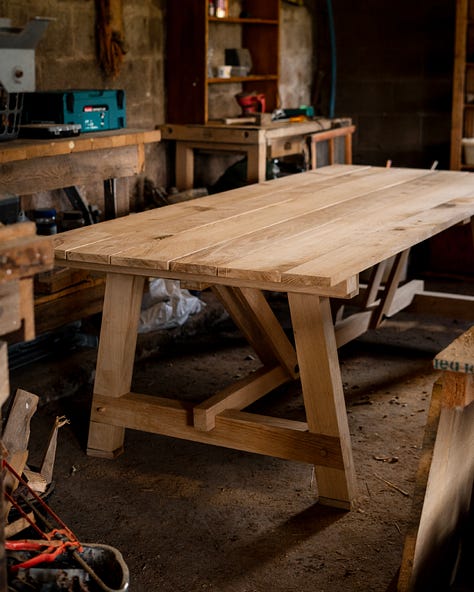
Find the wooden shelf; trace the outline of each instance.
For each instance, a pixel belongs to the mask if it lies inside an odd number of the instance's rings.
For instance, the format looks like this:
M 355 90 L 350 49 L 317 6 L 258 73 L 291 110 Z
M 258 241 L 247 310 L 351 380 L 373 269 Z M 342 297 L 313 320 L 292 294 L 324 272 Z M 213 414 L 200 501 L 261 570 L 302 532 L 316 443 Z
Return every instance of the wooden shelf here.
M 279 21 L 275 19 L 269 19 L 249 18 L 227 17 L 222 18 L 216 17 L 208 17 L 208 21 L 210 22 L 234 24 L 255 24 L 272 25 L 279 26 Z
M 209 119 L 221 117 L 223 88 L 219 88 L 219 103 L 214 102 L 216 85 L 241 84 L 240 92 L 257 92 L 265 95 L 267 112 L 271 112 L 279 106 L 279 44 L 280 0 L 252 0 L 252 18 L 208 16 L 208 0 L 167 0 L 167 40 L 165 70 L 167 97 L 166 121 L 173 124 L 206 124 Z M 208 77 L 209 68 L 215 68 L 224 62 L 215 63 L 210 57 L 209 49 L 215 49 L 214 58 L 223 59 L 224 50 L 229 47 L 248 50 L 252 60 L 252 75 L 227 78 Z M 230 25 L 238 29 L 228 36 L 225 27 Z
M 256 81 L 273 80 L 277 80 L 278 76 L 275 74 L 271 75 L 254 75 L 243 77 L 217 78 L 219 77 L 208 78 L 208 84 L 222 84 L 250 82 Z

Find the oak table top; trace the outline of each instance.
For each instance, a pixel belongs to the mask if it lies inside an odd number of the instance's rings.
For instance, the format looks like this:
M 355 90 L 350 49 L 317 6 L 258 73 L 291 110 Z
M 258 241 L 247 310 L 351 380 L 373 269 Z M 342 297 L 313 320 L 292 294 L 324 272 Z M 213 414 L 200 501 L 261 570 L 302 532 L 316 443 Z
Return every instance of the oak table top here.
M 55 252 L 58 264 L 67 260 L 69 265 L 133 270 L 179 278 L 190 276 L 201 281 L 265 288 L 280 291 L 310 292 L 333 296 L 349 296 L 357 289 L 357 277 L 360 272 L 434 235 L 474 214 L 474 177 L 469 173 L 346 165 L 333 165 L 315 170 L 129 216 L 57 236 Z

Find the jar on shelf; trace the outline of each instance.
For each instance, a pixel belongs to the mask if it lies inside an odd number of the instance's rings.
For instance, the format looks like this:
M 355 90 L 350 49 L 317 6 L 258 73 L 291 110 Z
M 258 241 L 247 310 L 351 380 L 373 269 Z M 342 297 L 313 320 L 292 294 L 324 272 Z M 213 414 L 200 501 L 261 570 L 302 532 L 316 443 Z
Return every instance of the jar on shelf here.
M 57 233 L 56 210 L 55 208 L 39 208 L 34 210 L 34 219 L 36 226 L 36 230 L 38 235 L 52 235 Z
M 215 16 L 219 18 L 224 18 L 228 16 L 228 4 L 227 0 L 216 0 L 215 3 Z

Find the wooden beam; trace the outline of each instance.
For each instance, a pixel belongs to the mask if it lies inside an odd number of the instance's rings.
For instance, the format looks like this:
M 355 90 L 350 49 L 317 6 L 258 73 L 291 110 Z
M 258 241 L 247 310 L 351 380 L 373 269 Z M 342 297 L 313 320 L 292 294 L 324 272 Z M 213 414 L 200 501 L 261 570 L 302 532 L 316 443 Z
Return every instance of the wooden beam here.
M 412 303 L 406 310 L 408 312 L 419 313 L 423 313 L 432 315 L 443 316 L 470 321 L 474 321 L 474 296 L 462 295 L 445 293 L 441 292 L 425 291 L 426 292 L 416 293 Z
M 289 380 L 288 373 L 280 366 L 273 368 L 262 368 L 211 397 L 202 403 L 193 407 L 194 427 L 205 432 L 215 428 L 215 423 L 216 415 L 225 410 L 242 410 L 271 391 Z
M 215 429 L 206 432 L 194 429 L 192 405 L 185 402 L 148 395 L 131 393 L 112 400 L 108 397 L 95 396 L 91 416 L 99 429 L 108 426 L 104 422 L 118 428 L 128 428 L 251 452 L 333 468 L 339 470 L 344 469 L 339 438 L 310 432 L 306 423 L 231 410 L 225 411 L 215 417 Z M 94 455 L 93 449 L 87 453 Z

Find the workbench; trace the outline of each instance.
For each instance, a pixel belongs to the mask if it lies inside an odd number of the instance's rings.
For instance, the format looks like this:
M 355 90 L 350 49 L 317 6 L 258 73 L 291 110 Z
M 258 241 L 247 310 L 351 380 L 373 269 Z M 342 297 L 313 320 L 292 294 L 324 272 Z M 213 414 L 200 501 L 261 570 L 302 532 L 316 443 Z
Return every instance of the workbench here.
M 159 130 L 149 130 L 122 129 L 118 130 L 82 134 L 76 137 L 38 140 L 20 139 L 0 143 L 0 200 L 15 195 L 24 195 L 57 189 L 66 189 L 87 213 L 87 206 L 76 189 L 75 185 L 84 185 L 99 181 L 104 184 L 104 218 L 109 219 L 129 214 L 129 179 L 143 171 L 145 159 L 145 144 L 160 141 L 161 135 Z M 39 334 L 76 319 L 101 311 L 103 288 L 102 282 L 97 279 L 88 279 L 68 291 L 64 290 L 56 294 L 35 298 L 35 322 Z M 12 341 L 25 339 L 28 334 L 24 332 L 9 336 Z
M 261 125 L 243 124 L 237 123 L 227 124 L 217 121 L 211 121 L 205 124 L 166 124 L 161 128 L 163 140 L 176 141 L 175 160 L 175 184 L 180 190 L 192 188 L 194 184 L 194 150 L 213 152 L 242 153 L 247 157 L 247 183 L 263 182 L 266 178 L 267 160 L 302 153 L 308 148 L 313 150 L 308 160 L 316 167 L 316 144 L 319 138 L 329 142 L 328 164 L 334 164 L 334 139 L 344 136 L 343 161 L 346 165 L 352 162 L 351 140 L 355 129 L 347 118 L 334 120 L 320 118 L 300 122 L 276 121 Z
M 106 286 L 88 443 L 88 454 L 111 458 L 123 451 L 125 427 L 314 464 L 320 503 L 350 509 L 356 497 L 356 481 L 337 348 L 409 305 L 438 307 L 436 311 L 456 310 L 457 317 L 474 317 L 474 298 L 425 293 L 423 283 L 417 280 L 400 283 L 410 248 L 451 226 L 474 216 L 474 177 L 471 173 L 345 165 L 334 165 L 117 219 L 56 236 L 55 255 L 57 264 L 106 272 Z M 196 404 L 130 392 L 141 303 L 145 279 L 152 276 L 209 284 L 261 359 L 262 367 L 250 376 Z M 282 384 L 300 379 L 307 421 L 296 421 L 244 411 L 249 405 Z M 287 294 L 294 336 L 294 346 L 278 322 L 265 294 L 274 292 Z M 372 268 L 367 286 L 360 285 L 359 273 Z M 387 280 L 382 282 L 387 259 L 393 263 Z
M 111 218 L 129 213 L 129 197 L 127 179 L 143 171 L 145 155 L 145 144 L 160 141 L 161 135 L 159 130 L 149 130 L 121 129 L 101 132 L 82 134 L 74 137 L 42 140 L 20 139 L 0 143 L 0 198 L 13 195 L 25 195 L 43 191 L 72 187 L 98 181 L 104 181 L 105 218 Z

